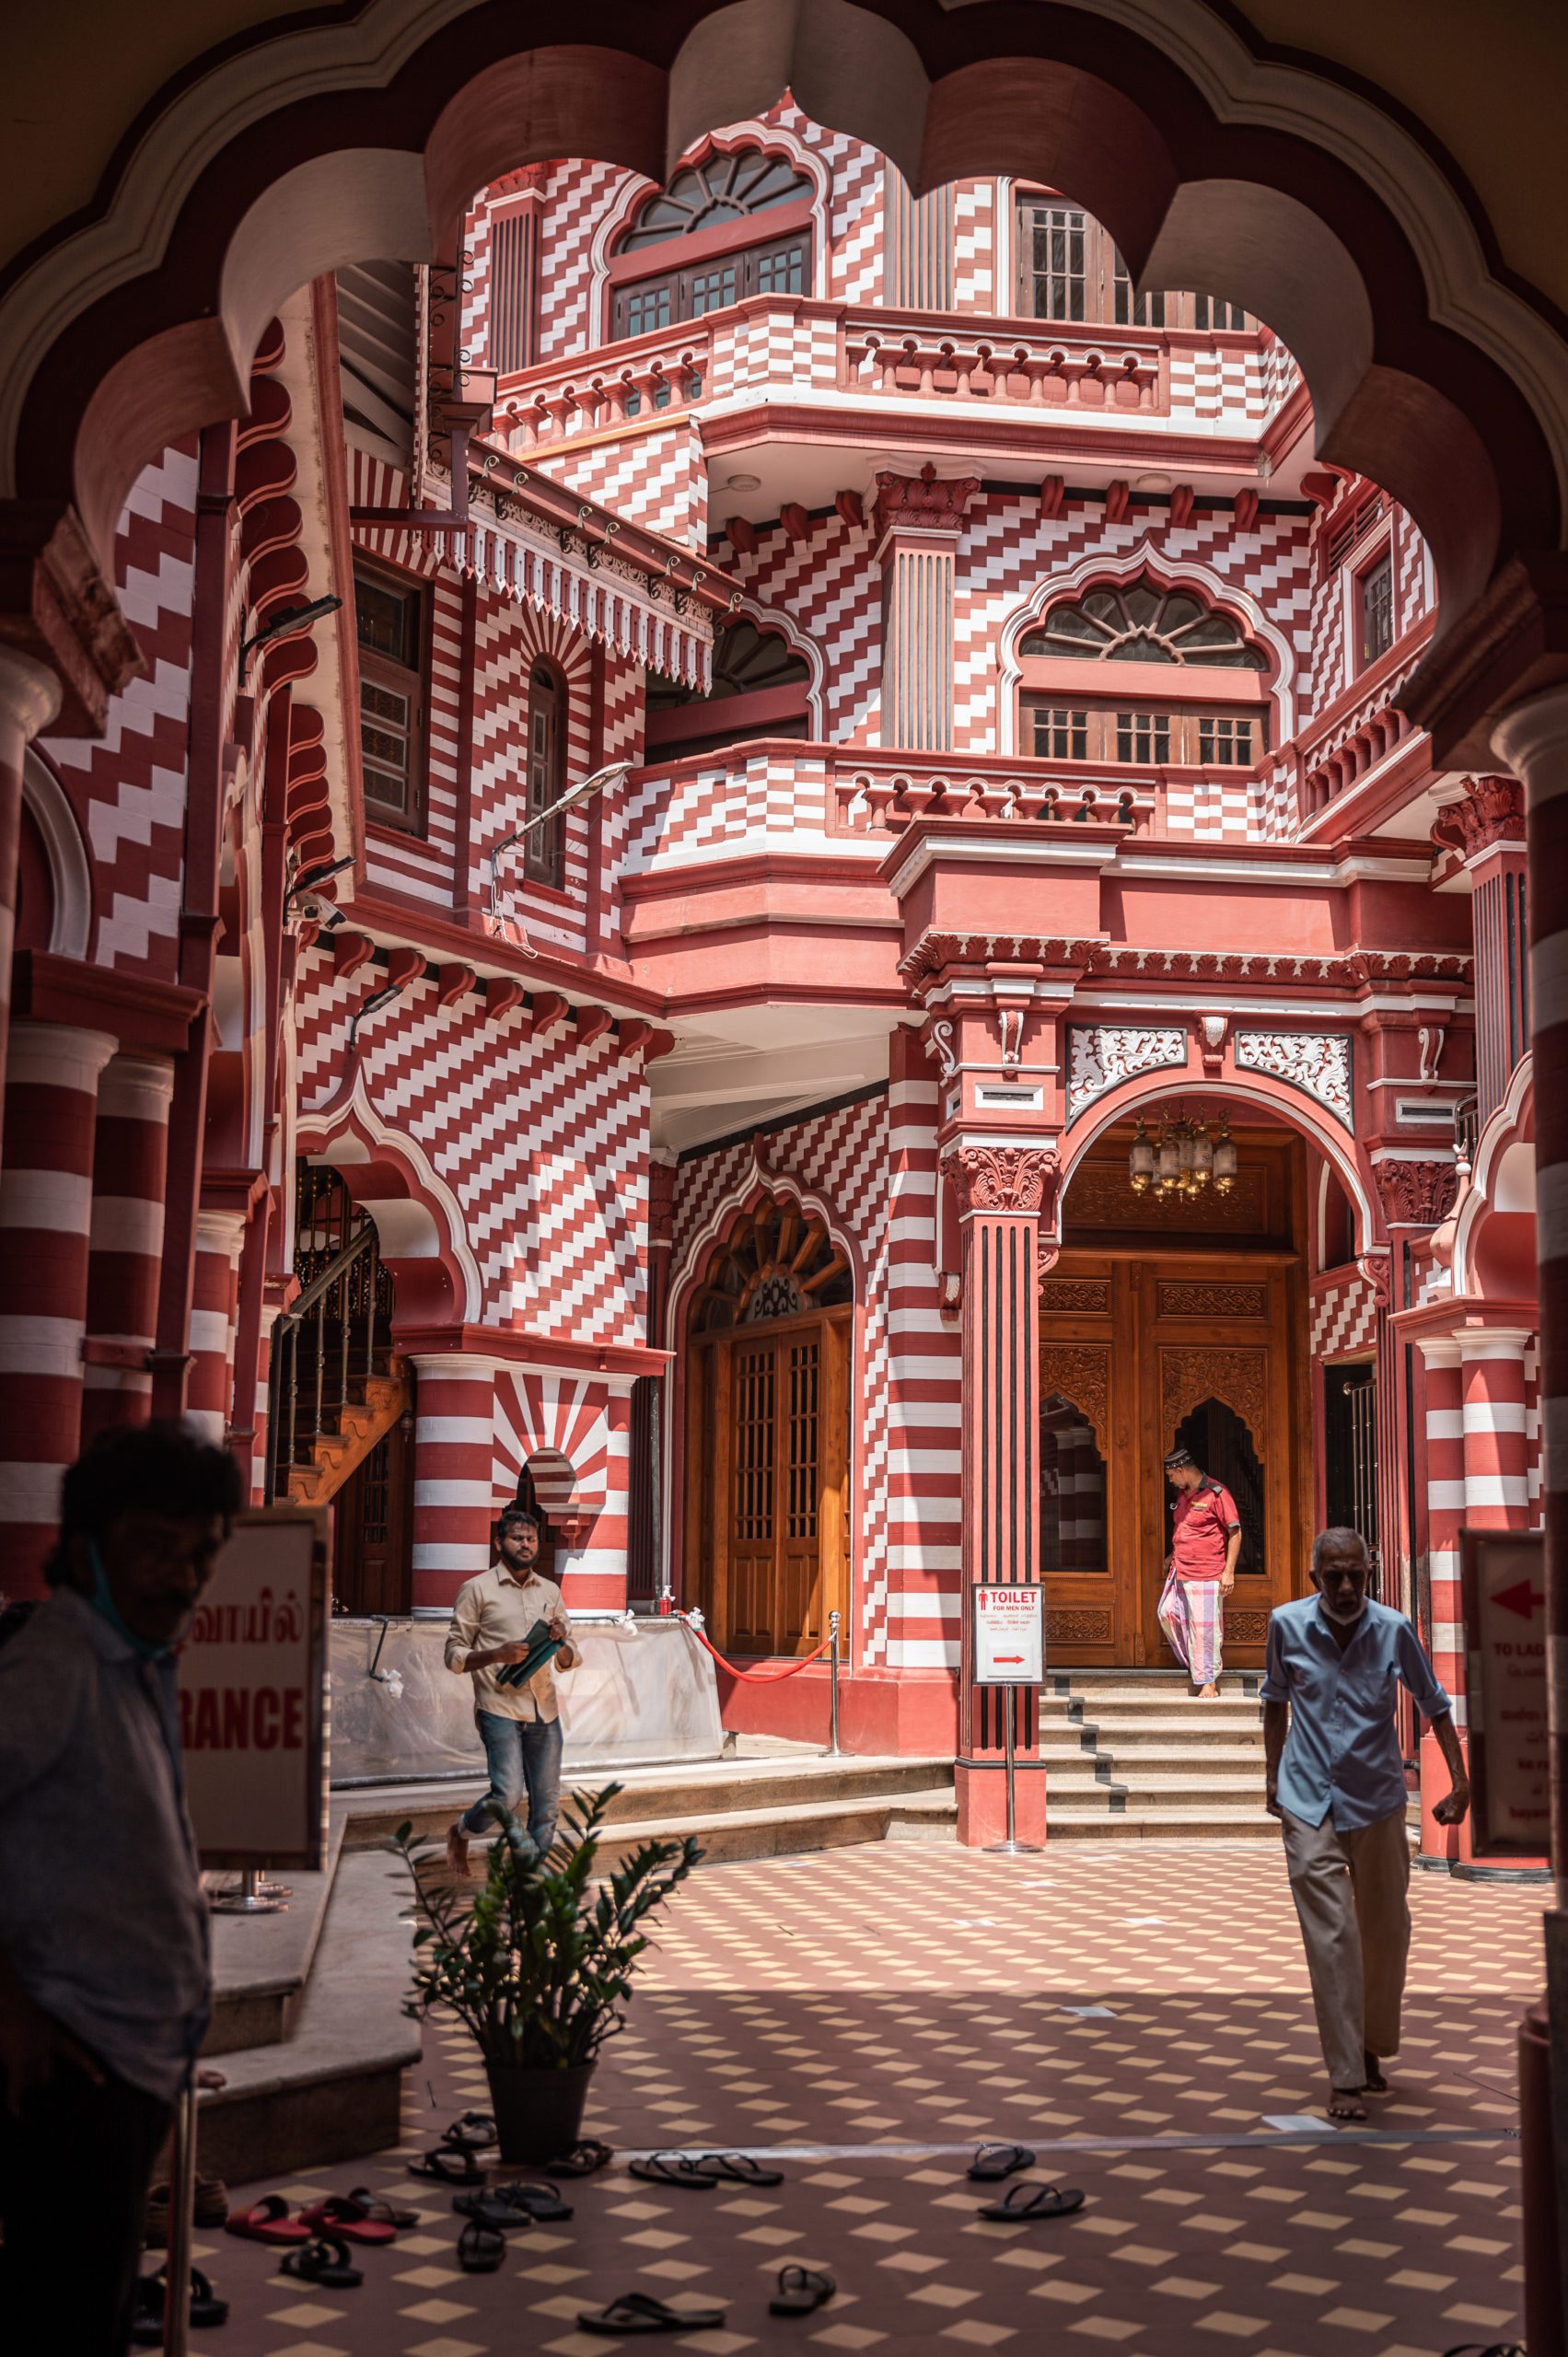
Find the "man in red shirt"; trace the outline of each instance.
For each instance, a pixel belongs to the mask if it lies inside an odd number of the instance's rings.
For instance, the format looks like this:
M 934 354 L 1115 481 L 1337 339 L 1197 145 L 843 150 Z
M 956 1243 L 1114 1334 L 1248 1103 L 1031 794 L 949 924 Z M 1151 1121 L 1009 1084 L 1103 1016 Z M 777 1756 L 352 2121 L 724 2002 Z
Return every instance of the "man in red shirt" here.
M 1188 1450 L 1179 1447 L 1163 1460 L 1167 1478 L 1176 1492 L 1172 1547 L 1156 1616 L 1172 1650 L 1189 1672 L 1199 1699 L 1216 1699 L 1221 1661 L 1223 1596 L 1231 1590 L 1243 1532 L 1231 1493 L 1199 1468 Z

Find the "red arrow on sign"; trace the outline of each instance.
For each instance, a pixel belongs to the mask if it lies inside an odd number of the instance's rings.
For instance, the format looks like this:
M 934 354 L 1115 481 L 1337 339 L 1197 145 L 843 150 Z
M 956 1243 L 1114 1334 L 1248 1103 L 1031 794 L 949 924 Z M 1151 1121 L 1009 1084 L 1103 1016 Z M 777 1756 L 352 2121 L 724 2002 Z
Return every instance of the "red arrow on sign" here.
M 1506 1589 L 1496 1591 L 1493 1601 L 1527 1620 L 1532 1618 L 1537 1605 L 1544 1603 L 1544 1593 L 1535 1589 L 1528 1579 L 1524 1579 Z
M 996 1655 L 995 1659 L 999 1665 L 1004 1664 L 1022 1663 L 1025 1657 L 1016 1655 L 1013 1656 Z

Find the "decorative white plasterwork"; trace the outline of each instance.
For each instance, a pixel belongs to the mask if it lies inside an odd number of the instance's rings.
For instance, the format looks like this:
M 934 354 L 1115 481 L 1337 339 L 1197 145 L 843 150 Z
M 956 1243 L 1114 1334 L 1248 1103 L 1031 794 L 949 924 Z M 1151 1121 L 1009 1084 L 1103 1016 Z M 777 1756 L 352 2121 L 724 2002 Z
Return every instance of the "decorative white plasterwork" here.
M 1069 1026 L 1069 1065 L 1066 1115 L 1069 1126 L 1102 1095 L 1143 1072 L 1186 1064 L 1188 1057 L 1188 1034 L 1178 1027 Z
M 1344 1035 L 1316 1032 L 1248 1031 L 1236 1034 L 1234 1058 L 1237 1067 L 1257 1070 L 1277 1077 L 1317 1099 L 1348 1129 L 1353 1127 L 1351 1043 Z

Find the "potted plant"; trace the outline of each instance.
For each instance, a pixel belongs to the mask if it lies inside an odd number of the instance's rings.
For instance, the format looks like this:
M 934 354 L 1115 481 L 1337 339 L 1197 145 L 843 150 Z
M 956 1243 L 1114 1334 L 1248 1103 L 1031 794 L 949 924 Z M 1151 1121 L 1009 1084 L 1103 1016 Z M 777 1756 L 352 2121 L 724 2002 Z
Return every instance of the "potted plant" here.
M 451 1882 L 439 1842 L 413 1840 L 410 1824 L 401 1826 L 390 1842 L 411 1875 L 424 1922 L 415 1933 L 413 1986 L 404 2010 L 415 2020 L 446 2006 L 468 2026 L 484 2058 L 503 2160 L 532 2164 L 563 2154 L 578 2141 L 590 2076 L 604 2041 L 622 2026 L 636 1962 L 650 1943 L 643 1927 L 692 1870 L 702 1853 L 694 1840 L 645 1842 L 601 1880 L 595 1871 L 608 1807 L 622 1788 L 612 1784 L 567 1808 L 568 1836 L 540 1860 L 517 1820 L 496 1810 L 502 1829 L 491 1848 L 484 1881 L 475 1893 Z

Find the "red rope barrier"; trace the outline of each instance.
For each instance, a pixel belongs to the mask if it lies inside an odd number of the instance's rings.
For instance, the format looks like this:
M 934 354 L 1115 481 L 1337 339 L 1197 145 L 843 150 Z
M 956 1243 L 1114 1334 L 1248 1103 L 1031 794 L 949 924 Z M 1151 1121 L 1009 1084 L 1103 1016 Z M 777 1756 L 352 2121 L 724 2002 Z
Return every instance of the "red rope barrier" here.
M 729 1663 L 711 1643 L 703 1629 L 694 1625 L 687 1615 L 681 1614 L 680 1618 L 714 1658 L 731 1675 L 741 1681 L 773 1682 L 796 1674 L 830 1650 L 831 1638 L 827 1639 L 811 1654 L 780 1669 L 763 1670 L 743 1670 Z

